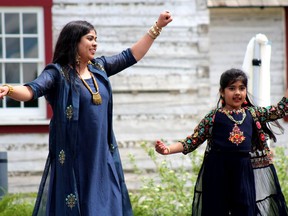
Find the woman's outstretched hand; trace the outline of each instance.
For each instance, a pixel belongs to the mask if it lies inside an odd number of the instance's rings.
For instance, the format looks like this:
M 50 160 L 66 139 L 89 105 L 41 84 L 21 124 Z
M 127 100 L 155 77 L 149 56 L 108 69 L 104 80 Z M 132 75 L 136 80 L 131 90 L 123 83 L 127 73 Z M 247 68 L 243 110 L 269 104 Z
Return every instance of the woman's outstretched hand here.
M 160 13 L 159 17 L 157 21 L 157 26 L 161 28 L 165 27 L 165 26 L 173 20 L 171 13 L 169 11 L 165 11 L 161 13 Z
M 155 149 L 159 154 L 166 155 L 170 154 L 170 148 L 164 144 L 165 143 L 159 140 L 158 139 L 155 143 Z
M 3 97 L 6 96 L 9 90 L 9 88 L 4 86 L 0 86 L 0 99 L 1 99 L 5 98 Z

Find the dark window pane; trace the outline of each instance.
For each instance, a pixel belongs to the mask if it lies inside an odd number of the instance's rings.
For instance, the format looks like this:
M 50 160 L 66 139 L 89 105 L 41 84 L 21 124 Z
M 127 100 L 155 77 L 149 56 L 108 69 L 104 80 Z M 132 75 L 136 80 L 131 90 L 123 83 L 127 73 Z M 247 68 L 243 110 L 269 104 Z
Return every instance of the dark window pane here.
M 7 13 L 4 15 L 5 29 L 5 33 L 8 34 L 19 34 L 20 32 L 19 14 L 20 13 Z
M 34 13 L 24 13 L 23 16 L 23 33 L 26 34 L 36 34 L 38 32 L 37 27 L 37 15 Z
M 16 101 L 8 97 L 6 97 L 6 105 L 9 109 L 9 107 L 14 107 L 12 108 L 16 107 L 20 107 L 20 102 L 18 101 Z
M 2 72 L 2 63 L 0 63 L 0 84 L 3 83 Z M 0 99 L 0 101 L 1 101 L 1 100 Z
M 3 83 L 2 70 L 2 64 L 0 62 L 0 84 Z
M 0 34 L 2 34 L 2 13 L 0 13 Z
M 30 101 L 27 102 L 24 102 L 24 106 L 25 108 L 29 108 L 30 107 L 31 108 L 38 107 L 38 99 Z
M 6 38 L 6 57 L 9 58 L 20 58 L 20 39 L 18 38 Z
M 38 42 L 37 38 L 24 38 L 24 58 L 37 58 L 38 56 Z
M 2 38 L 0 36 L 0 58 L 3 58 L 3 51 L 2 42 Z M 1 34 L 1 33 L 0 32 L 0 34 Z
M 5 71 L 6 83 L 20 83 L 20 65 L 17 63 L 6 63 L 5 66 Z
M 37 64 L 35 63 L 24 63 L 23 66 L 23 82 L 25 83 L 29 82 L 33 80 L 37 77 Z

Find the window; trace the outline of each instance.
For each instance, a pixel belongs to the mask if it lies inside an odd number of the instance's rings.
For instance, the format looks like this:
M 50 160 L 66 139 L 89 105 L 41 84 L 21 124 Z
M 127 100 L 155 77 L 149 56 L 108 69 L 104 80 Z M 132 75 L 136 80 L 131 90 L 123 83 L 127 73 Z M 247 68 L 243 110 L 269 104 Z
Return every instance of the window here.
M 43 9 L 39 7 L 4 7 L 0 8 L 0 85 L 7 83 L 13 85 L 20 85 L 35 79 L 42 70 L 45 64 L 44 29 Z M 3 100 L 0 100 L 0 116 L 1 122 L 6 120 L 10 122 L 13 121 L 46 119 L 47 113 L 47 106 L 44 98 L 42 98 L 28 102 L 20 102 L 13 100 L 6 96 Z

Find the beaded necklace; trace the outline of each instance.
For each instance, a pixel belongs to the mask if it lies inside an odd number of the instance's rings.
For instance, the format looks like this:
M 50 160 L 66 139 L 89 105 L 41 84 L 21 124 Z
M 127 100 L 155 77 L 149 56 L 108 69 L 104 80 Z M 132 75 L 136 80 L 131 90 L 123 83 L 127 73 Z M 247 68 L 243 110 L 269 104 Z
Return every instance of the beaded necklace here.
M 246 117 L 246 113 L 244 108 L 241 108 L 241 109 L 229 111 L 230 110 L 220 109 L 219 110 L 219 111 L 225 114 L 230 120 L 234 122 L 234 126 L 232 130 L 232 132 L 230 132 L 230 137 L 228 138 L 229 140 L 230 141 L 238 146 L 240 144 L 245 140 L 245 135 L 244 137 L 243 133 L 238 126 L 239 125 L 241 125 L 244 121 Z M 234 113 L 238 114 L 242 113 L 242 119 L 240 120 L 235 120 L 231 114 Z

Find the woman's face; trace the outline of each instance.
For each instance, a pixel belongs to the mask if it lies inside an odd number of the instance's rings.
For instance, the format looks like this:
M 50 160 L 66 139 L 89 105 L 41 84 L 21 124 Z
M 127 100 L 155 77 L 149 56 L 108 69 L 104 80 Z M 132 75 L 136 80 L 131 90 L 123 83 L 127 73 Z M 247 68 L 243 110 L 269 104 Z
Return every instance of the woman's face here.
M 92 29 L 89 33 L 81 37 L 81 39 L 78 45 L 78 54 L 80 57 L 80 62 L 85 63 L 89 62 L 88 61 L 93 59 L 96 52 L 97 46 L 97 36 L 95 31 L 93 30 Z
M 241 108 L 241 106 L 245 100 L 246 99 L 247 89 L 245 85 L 244 85 L 242 81 L 235 81 L 237 82 L 228 85 L 224 90 L 225 91 L 220 92 L 225 102 L 225 106 L 224 108 L 228 110 L 239 109 Z

